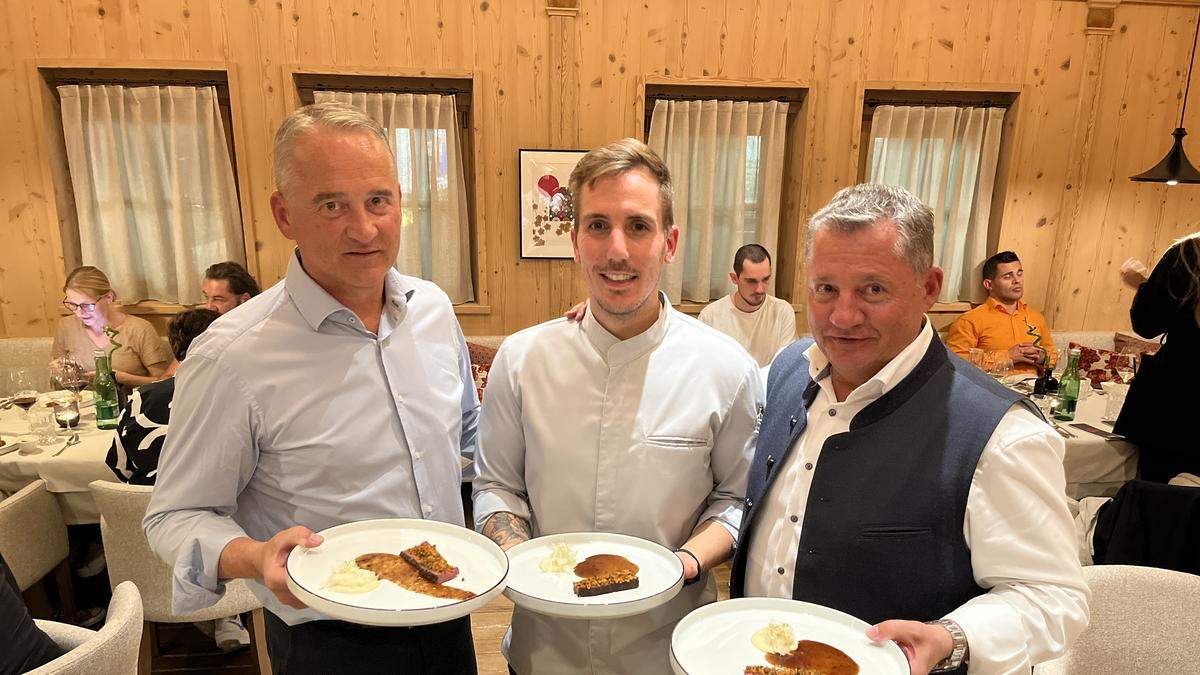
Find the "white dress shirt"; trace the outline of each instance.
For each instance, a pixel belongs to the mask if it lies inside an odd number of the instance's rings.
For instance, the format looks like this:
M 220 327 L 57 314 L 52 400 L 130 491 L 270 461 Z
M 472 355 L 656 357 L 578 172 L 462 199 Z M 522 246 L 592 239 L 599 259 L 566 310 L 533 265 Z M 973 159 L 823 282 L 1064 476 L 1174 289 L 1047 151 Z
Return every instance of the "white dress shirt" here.
M 509 512 L 530 521 L 534 536 L 577 531 L 612 532 L 639 536 L 672 548 L 681 546 L 700 523 L 713 518 L 737 536 L 762 389 L 755 362 L 733 340 L 672 309 L 661 296 L 663 307 L 657 322 L 642 334 L 620 342 L 588 313 L 580 324 L 559 319 L 514 334 L 506 339 L 493 360 L 481 419 L 474 500 L 476 526 L 480 528 L 494 512 Z M 508 658 L 517 673 L 669 673 L 668 646 L 672 626 L 691 609 L 715 599 L 715 581 L 709 579 L 684 589 L 671 603 L 639 616 L 611 621 L 560 620 L 515 609 Z
M 217 576 L 220 553 L 231 540 L 246 536 L 262 541 L 297 524 L 316 531 L 349 522 L 386 517 L 421 518 L 464 525 L 459 452 L 473 450 L 479 409 L 465 343 L 447 296 L 434 284 L 390 271 L 385 281 L 384 306 L 377 334 L 369 332 L 352 312 L 314 283 L 294 255 L 285 280 L 221 317 L 193 342 L 178 373 L 169 434 L 159 462 L 159 476 L 144 523 L 151 546 L 173 569 L 173 609 L 181 614 L 216 604 L 225 590 Z M 250 586 L 268 609 L 290 625 L 327 617 L 313 610 L 297 610 L 279 602 L 265 586 L 252 581 Z
M 736 307 L 731 295 L 727 295 L 704 306 L 698 317 L 700 321 L 732 337 L 747 350 L 760 366 L 767 366 L 778 352 L 796 339 L 795 312 L 789 303 L 777 297 L 768 295 L 761 306 L 753 312 L 744 312 Z
M 1022 406 L 1013 406 L 1002 418 L 982 452 L 969 489 L 963 534 L 971 555 L 974 579 L 988 592 L 969 601 L 945 616 L 960 624 L 969 641 L 971 674 L 1029 672 L 1034 664 L 1057 657 L 1087 625 L 1089 594 L 1076 553 L 1074 525 L 1065 495 L 1064 442 L 1051 427 Z M 829 361 L 815 344 L 806 351 L 812 377 L 818 381 L 819 391 L 808 411 L 807 424 L 766 494 L 758 527 L 749 542 L 745 595 L 792 598 L 795 565 L 809 491 L 823 445 L 831 435 L 847 432 L 855 415 L 907 378 L 925 354 L 934 336 L 928 319 L 916 339 L 870 379 L 838 403 L 827 371 Z

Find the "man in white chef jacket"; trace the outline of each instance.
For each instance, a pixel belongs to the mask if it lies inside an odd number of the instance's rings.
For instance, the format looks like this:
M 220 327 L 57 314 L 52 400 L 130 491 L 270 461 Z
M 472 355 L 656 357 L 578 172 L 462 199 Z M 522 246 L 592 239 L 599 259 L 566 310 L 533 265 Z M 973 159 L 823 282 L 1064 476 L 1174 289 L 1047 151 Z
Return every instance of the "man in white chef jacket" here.
M 711 568 L 730 557 L 741 518 L 748 463 L 754 452 L 755 421 L 763 396 L 755 360 L 734 340 L 673 309 L 658 288 L 662 268 L 674 258 L 679 232 L 673 222 L 671 182 L 665 163 L 648 147 L 635 139 L 625 139 L 588 152 L 569 177 L 576 219 L 572 237 L 576 259 L 589 287 L 588 311 L 579 323 L 558 319 L 516 333 L 505 340 L 492 363 L 481 420 L 474 494 L 475 526 L 505 549 L 535 536 L 582 531 L 621 533 L 649 539 L 677 551 L 689 583 L 671 602 L 638 616 L 616 620 L 562 620 L 515 608 L 507 653 L 511 669 L 517 673 L 670 673 L 668 652 L 671 629 L 687 612 L 717 598 Z

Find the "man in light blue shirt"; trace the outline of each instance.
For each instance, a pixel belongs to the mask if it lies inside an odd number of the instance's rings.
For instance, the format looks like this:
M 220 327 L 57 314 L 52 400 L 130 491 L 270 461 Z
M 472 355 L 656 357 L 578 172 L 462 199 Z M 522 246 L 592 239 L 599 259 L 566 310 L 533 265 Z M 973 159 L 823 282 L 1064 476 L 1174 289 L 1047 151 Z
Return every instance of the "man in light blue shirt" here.
M 286 119 L 274 139 L 277 191 L 270 201 L 278 228 L 298 245 L 284 280 L 217 321 L 192 345 L 178 375 L 170 435 L 160 461 L 159 478 L 144 523 L 152 548 L 174 569 L 173 607 L 178 613 L 196 610 L 218 602 L 226 579 L 245 578 L 264 603 L 270 655 L 275 673 L 374 672 L 475 673 L 469 618 L 420 628 L 371 628 L 335 621 L 303 605 L 286 588 L 284 562 L 293 547 L 319 545 L 321 538 L 312 532 L 344 523 L 383 517 L 423 518 L 463 525 L 459 454 L 474 451 L 478 406 L 465 342 L 447 296 L 432 283 L 401 275 L 391 268 L 399 247 L 400 197 L 395 161 L 382 129 L 362 112 L 341 104 L 320 104 L 299 109 Z

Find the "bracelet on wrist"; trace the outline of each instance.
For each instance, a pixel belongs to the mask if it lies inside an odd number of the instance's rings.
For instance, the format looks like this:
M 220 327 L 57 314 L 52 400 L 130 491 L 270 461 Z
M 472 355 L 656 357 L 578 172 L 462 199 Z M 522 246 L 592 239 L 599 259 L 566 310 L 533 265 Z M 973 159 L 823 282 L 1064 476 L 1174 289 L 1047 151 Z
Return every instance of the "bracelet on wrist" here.
M 682 547 L 674 549 L 674 552 L 686 554 L 694 560 L 696 564 L 696 575 L 689 579 L 685 578 L 684 586 L 692 585 L 700 580 L 703 574 L 703 568 L 697 556 L 692 552 L 685 548 Z

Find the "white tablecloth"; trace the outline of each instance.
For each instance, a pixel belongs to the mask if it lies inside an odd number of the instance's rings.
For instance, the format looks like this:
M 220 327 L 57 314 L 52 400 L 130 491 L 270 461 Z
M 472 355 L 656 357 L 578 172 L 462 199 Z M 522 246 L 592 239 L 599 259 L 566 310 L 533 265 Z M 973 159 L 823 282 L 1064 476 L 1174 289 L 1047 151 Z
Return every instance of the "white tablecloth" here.
M 1137 462 L 1137 447 L 1123 440 L 1109 440 L 1074 427 L 1071 422 L 1056 422 L 1075 437 L 1065 439 L 1066 450 L 1064 460 L 1068 495 L 1076 500 L 1091 496 L 1113 496 L 1125 482 L 1136 478 Z M 1107 397 L 1094 391 L 1077 404 L 1075 423 L 1085 423 L 1106 431 L 1112 431 L 1112 426 L 1101 421 L 1105 410 Z
M 95 480 L 115 481 L 116 477 L 105 463 L 105 458 L 115 434 L 115 430 L 101 430 L 96 427 L 94 410 L 91 406 L 83 407 L 80 425 L 75 429 L 80 435 L 80 443 L 72 446 L 56 457 L 51 456 L 66 443 L 69 432 L 60 430 L 56 443 L 46 446 L 37 446 L 41 451 L 37 454 L 23 455 L 17 450 L 9 451 L 14 444 L 30 443 L 35 439 L 28 434 L 28 423 L 20 417 L 21 410 L 15 406 L 7 410 L 0 411 L 0 437 L 6 442 L 0 451 L 7 453 L 0 456 L 0 493 L 11 494 L 39 478 L 46 480 L 49 491 L 57 495 L 67 524 L 98 523 L 100 517 L 88 488 L 89 483 Z M 38 405 L 44 405 L 45 395 L 39 399 Z

